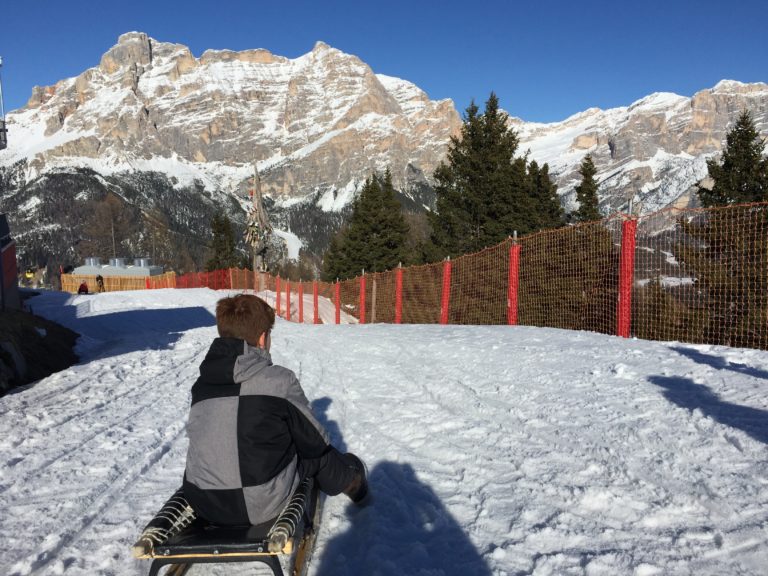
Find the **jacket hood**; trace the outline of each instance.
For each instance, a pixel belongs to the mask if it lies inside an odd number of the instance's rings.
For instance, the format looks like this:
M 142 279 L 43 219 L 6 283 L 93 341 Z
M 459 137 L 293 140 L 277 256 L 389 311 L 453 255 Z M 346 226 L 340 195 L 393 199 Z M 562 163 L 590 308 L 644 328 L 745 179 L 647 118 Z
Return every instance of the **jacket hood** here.
M 225 338 L 219 337 L 214 340 L 205 358 L 200 367 L 200 381 L 211 384 L 238 384 L 252 377 L 265 368 L 272 365 L 271 357 L 268 351 L 248 345 L 245 341 L 235 338 Z

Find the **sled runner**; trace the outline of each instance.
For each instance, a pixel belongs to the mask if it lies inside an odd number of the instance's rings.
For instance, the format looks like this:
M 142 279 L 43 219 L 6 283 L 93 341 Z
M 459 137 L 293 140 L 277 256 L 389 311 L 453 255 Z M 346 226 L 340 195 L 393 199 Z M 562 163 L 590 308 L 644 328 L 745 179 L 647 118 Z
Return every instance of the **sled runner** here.
M 299 486 L 280 515 L 273 521 L 257 526 L 230 527 L 213 525 L 197 517 L 180 489 L 171 497 L 151 521 L 146 526 L 132 550 L 136 558 L 153 560 L 148 576 L 157 576 L 162 566 L 171 565 L 164 576 L 183 576 L 194 563 L 260 562 L 269 566 L 275 576 L 285 576 L 279 559 L 289 556 L 290 576 L 304 576 L 310 563 L 321 512 L 320 494 L 311 479 L 306 479 Z

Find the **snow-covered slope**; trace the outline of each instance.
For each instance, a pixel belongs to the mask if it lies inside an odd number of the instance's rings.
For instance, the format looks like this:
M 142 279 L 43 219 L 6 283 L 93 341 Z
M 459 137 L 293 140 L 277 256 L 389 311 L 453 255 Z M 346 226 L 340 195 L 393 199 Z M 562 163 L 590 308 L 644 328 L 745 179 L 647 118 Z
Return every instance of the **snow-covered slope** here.
M 768 555 L 768 352 L 629 340 L 588 333 L 521 327 L 419 326 L 302 326 L 279 321 L 274 332 L 273 359 L 295 371 L 336 444 L 362 455 L 369 467 L 374 500 L 369 507 L 357 511 L 341 497 L 328 499 L 312 571 L 315 576 L 451 574 L 622 575 L 764 575 Z M 130 557 L 132 539 L 181 481 L 186 447 L 184 424 L 197 367 L 215 333 L 213 309 L 224 293 L 201 289 L 112 293 L 83 297 L 50 292 L 30 300 L 35 311 L 81 332 L 81 363 L 0 400 L 0 573 L 10 575 L 144 575 L 149 566 Z M 251 574 L 251 566 L 197 566 L 198 574 Z

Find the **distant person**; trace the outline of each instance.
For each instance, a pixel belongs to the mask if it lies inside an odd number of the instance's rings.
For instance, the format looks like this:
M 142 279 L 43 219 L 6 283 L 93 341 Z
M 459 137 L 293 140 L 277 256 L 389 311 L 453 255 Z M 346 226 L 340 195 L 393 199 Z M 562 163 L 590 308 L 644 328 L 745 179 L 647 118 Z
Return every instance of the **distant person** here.
M 104 280 L 102 276 L 97 274 L 96 279 L 97 285 L 97 289 L 99 293 L 103 293 L 105 291 Z
M 187 427 L 189 442 L 183 486 L 185 496 L 199 516 L 218 525 L 258 525 L 270 522 L 278 516 L 303 478 L 314 477 L 319 488 L 328 495 L 346 494 L 354 503 L 363 504 L 369 491 L 364 463 L 352 453 L 343 454 L 330 444 L 327 433 L 312 413 L 303 389 L 292 371 L 272 363 L 270 355 L 271 335 L 276 314 L 268 304 L 256 296 L 243 294 L 219 300 L 215 310 L 219 337 L 214 340 L 200 367 L 200 375 L 192 387 L 192 401 Z
M 78 289 L 78 294 L 87 294 L 89 293 L 87 284 L 84 280 L 80 285 Z

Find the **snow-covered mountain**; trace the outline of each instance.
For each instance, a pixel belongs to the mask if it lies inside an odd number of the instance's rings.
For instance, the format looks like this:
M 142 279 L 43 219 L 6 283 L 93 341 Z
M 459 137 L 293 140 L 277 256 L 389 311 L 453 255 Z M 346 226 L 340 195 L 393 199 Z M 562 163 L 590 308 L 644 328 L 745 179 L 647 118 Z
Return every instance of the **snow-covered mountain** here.
M 36 87 L 27 105 L 8 115 L 9 147 L 0 153 L 0 209 L 9 213 L 24 264 L 77 261 L 85 248 L 75 247 L 99 226 L 95 206 L 111 196 L 131 214 L 119 250 L 123 256 L 154 255 L 179 269 L 199 268 L 212 214 L 222 208 L 242 227 L 254 162 L 259 169 L 274 224 L 292 241 L 292 256 L 299 245 L 318 255 L 341 223 L 360 184 L 375 170 L 391 169 L 395 184 L 415 210 L 431 205 L 431 176 L 446 152 L 450 136 L 460 133 L 461 120 L 451 100 L 433 101 L 411 82 L 374 73 L 362 60 L 319 42 L 310 53 L 291 60 L 262 49 L 242 51 L 207 50 L 198 59 L 183 45 L 157 41 L 140 32 L 125 33 L 92 69 L 48 87 Z M 743 109 L 750 109 L 760 130 L 768 135 L 768 85 L 724 81 L 691 97 L 655 93 L 629 106 L 608 110 L 591 109 L 558 123 L 542 124 L 509 118 L 520 137 L 520 153 L 530 150 L 531 158 L 548 163 L 567 209 L 575 208 L 573 191 L 582 157 L 591 152 L 599 171 L 601 206 L 605 214 L 625 207 L 631 198 L 637 211 L 648 212 L 668 205 L 693 203 L 692 186 L 706 175 L 706 159 L 719 152 L 728 129 Z
M 318 42 L 311 52 L 293 60 L 260 49 L 241 52 L 209 50 L 196 59 L 186 46 L 157 41 L 140 32 L 121 35 L 116 46 L 103 55 L 99 65 L 51 87 L 36 87 L 26 107 L 8 116 L 11 144 L 1 163 L 27 158 L 26 180 L 57 168 L 88 167 L 103 175 L 136 170 L 162 172 L 176 177 L 180 185 L 198 180 L 209 190 L 245 193 L 255 160 L 261 173 L 264 191 L 276 199 L 303 197 L 315 191 L 352 190 L 372 171 L 392 167 L 393 177 L 400 187 L 415 181 L 425 182 L 444 155 L 449 136 L 457 132 L 461 122 L 451 100 L 433 102 L 417 86 L 400 79 L 378 75 L 357 58 Z
M 511 119 L 512 126 L 518 131 L 522 150 L 530 150 L 531 157 L 540 163 L 547 162 L 557 182 L 566 210 L 576 208 L 574 188 L 581 180 L 578 169 L 584 156 L 591 154 L 598 170 L 602 211 L 606 214 L 619 210 L 626 210 L 631 199 L 635 213 L 648 213 L 673 205 L 680 207 L 695 204 L 694 186 L 707 176 L 706 160 L 721 153 L 727 132 L 744 109 L 750 111 L 758 129 L 764 136 L 768 135 L 768 85 L 761 83 L 748 84 L 724 80 L 711 89 L 702 90 L 690 98 L 670 93 L 654 93 L 628 106 L 605 110 L 593 108 L 556 123 L 544 124 L 525 122 L 516 118 Z

